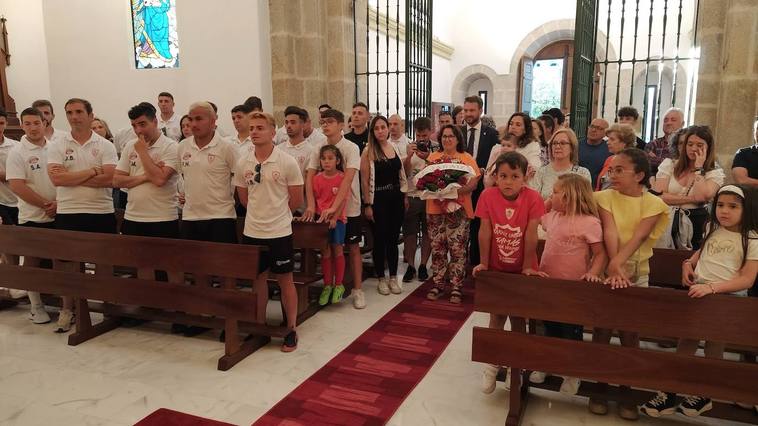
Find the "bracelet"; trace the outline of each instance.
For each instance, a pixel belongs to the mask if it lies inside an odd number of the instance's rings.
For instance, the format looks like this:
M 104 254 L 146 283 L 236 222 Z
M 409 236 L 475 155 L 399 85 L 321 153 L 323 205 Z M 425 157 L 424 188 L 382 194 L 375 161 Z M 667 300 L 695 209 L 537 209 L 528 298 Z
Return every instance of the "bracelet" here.
M 716 294 L 717 293 L 715 289 L 712 284 L 707 284 L 710 288 L 712 292 L 712 294 Z

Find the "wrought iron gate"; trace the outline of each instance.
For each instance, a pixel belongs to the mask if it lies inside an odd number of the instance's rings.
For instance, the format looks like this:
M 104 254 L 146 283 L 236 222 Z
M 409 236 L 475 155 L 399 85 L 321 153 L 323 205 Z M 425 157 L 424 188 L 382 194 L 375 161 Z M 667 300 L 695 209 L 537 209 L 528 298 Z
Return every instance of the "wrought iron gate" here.
M 404 117 L 407 124 L 406 131 L 410 136 L 413 131 L 411 124 L 416 118 L 431 115 L 432 55 L 432 0 L 353 0 L 355 37 L 355 99 L 366 103 L 372 113 L 379 112 L 387 115 L 398 114 Z M 365 31 L 365 43 L 363 37 Z
M 686 123 L 691 122 L 694 112 L 699 56 L 697 29 L 699 0 L 577 0 L 576 16 L 574 73 L 572 103 L 572 126 L 579 135 L 583 136 L 592 117 L 601 117 L 613 122 L 620 107 L 632 105 L 641 113 L 641 132 L 643 140 L 650 141 L 659 135 L 663 115 L 669 107 L 682 108 Z

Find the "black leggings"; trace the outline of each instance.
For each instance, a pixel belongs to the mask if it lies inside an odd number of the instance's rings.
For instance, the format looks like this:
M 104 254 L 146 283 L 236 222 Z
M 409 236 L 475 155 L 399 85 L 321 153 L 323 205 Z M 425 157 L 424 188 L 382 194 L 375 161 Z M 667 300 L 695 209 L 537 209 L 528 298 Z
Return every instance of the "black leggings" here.
M 385 263 L 388 267 L 390 276 L 397 276 L 398 262 L 399 258 L 398 245 L 400 230 L 404 217 L 404 197 L 402 192 L 398 189 L 379 191 L 374 194 L 373 211 L 374 221 L 372 227 L 374 240 L 372 250 L 374 269 L 376 277 L 384 277 Z

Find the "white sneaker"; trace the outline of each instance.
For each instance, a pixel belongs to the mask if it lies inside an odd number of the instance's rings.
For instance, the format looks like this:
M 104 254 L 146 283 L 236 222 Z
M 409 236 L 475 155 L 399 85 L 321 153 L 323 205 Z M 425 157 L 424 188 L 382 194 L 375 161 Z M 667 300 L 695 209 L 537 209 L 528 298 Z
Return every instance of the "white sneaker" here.
M 536 371 L 532 371 L 529 377 L 530 382 L 538 384 L 541 384 L 545 382 L 546 376 L 547 376 L 545 372 Z
M 564 394 L 569 395 L 577 395 L 578 391 L 581 384 L 581 380 L 577 378 L 571 377 L 564 377 L 559 391 Z
M 500 367 L 488 364 L 484 368 L 482 375 L 482 392 L 486 394 L 491 394 L 495 390 L 496 386 L 496 379 L 499 368 Z
M 12 289 L 8 289 L 9 294 L 12 299 L 19 299 L 27 297 L 27 291 L 25 290 Z
M 70 331 L 72 323 L 74 322 L 73 313 L 71 310 L 61 310 L 59 316 L 57 324 L 58 328 L 54 331 L 57 333 L 64 333 Z
M 389 290 L 394 294 L 399 294 L 402 292 L 402 288 L 398 281 L 397 276 L 391 276 L 389 279 Z
M 364 309 L 366 306 L 365 295 L 362 289 L 354 289 L 352 290 L 353 298 L 353 305 L 355 309 Z
M 49 315 L 46 311 L 43 305 L 36 305 L 38 306 L 33 305 L 30 310 L 29 319 L 35 324 L 46 324 L 51 322 L 51 319 Z
M 378 278 L 378 284 L 377 289 L 380 294 L 385 295 L 389 295 L 390 293 L 390 289 L 388 285 L 387 279 L 385 277 L 382 277 Z

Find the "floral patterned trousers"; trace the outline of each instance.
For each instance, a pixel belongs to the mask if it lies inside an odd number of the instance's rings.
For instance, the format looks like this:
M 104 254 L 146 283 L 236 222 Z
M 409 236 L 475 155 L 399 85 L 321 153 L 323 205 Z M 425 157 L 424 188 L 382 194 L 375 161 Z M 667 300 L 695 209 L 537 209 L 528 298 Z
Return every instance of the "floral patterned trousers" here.
M 451 284 L 452 290 L 458 290 L 462 287 L 465 274 L 466 251 L 469 237 L 469 220 L 466 215 L 464 209 L 460 208 L 453 213 L 427 215 L 428 232 L 431 239 L 433 279 L 434 287 L 444 291 L 446 274 Z M 448 252 L 451 257 L 448 259 Z

